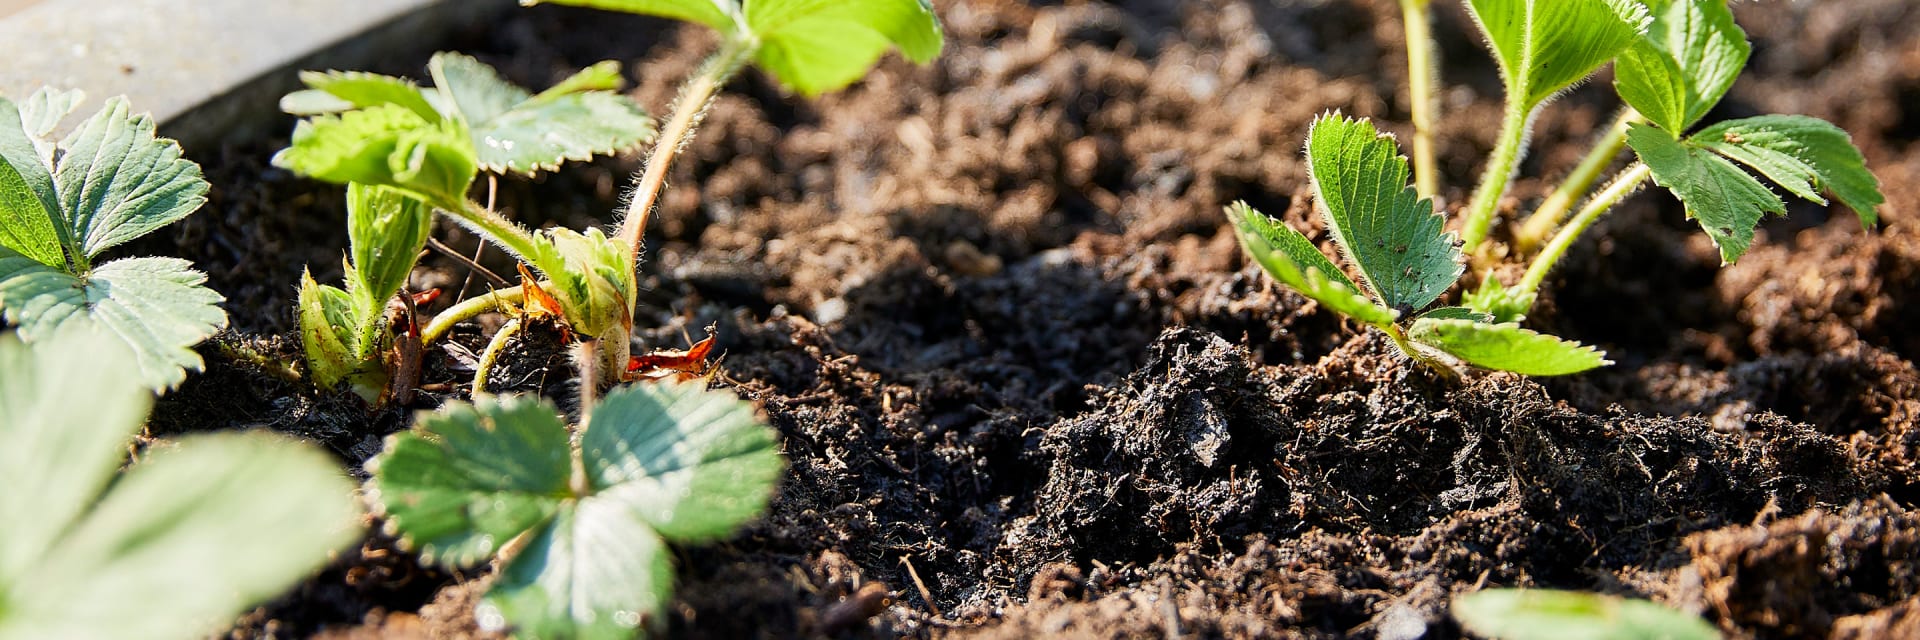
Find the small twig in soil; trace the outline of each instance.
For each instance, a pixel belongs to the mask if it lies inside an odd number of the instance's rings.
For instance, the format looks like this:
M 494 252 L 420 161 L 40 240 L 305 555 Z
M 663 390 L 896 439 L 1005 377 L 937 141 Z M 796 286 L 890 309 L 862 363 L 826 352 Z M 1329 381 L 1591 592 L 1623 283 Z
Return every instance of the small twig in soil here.
M 937 619 L 945 617 L 934 602 L 929 591 L 919 576 L 909 556 L 902 555 L 901 562 L 906 568 L 910 577 L 927 606 Z
M 471 280 L 471 276 L 475 273 L 482 275 L 497 286 L 504 287 L 510 285 L 505 279 L 482 266 L 477 262 L 487 243 L 481 242 L 473 258 L 466 257 L 453 248 L 434 238 L 429 237 L 426 242 L 430 248 L 455 261 L 460 263 L 469 269 L 468 278 L 463 284 L 460 291 L 460 295 L 462 300 Z

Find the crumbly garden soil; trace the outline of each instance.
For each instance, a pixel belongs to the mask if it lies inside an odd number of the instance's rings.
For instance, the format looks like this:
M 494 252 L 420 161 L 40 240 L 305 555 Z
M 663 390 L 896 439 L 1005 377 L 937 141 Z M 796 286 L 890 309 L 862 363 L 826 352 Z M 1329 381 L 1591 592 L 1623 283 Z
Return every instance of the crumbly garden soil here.
M 1565 263 L 1535 326 L 1606 348 L 1616 366 L 1563 380 L 1480 373 L 1454 383 L 1407 364 L 1384 343 L 1276 286 L 1243 258 L 1218 209 L 1237 198 L 1314 229 L 1299 152 L 1312 116 L 1336 108 L 1406 133 L 1399 14 L 1390 0 L 1053 3 L 938 1 L 950 38 L 948 54 L 926 69 L 890 59 L 865 83 L 813 102 L 792 98 L 753 73 L 731 84 L 681 165 L 652 230 L 640 318 L 647 346 L 672 349 L 716 326 L 723 383 L 764 406 L 791 464 L 768 516 L 723 545 L 676 550 L 681 583 L 665 625 L 675 637 L 1455 637 L 1448 597 L 1486 586 L 1541 586 L 1633 594 L 1699 613 L 1737 638 L 1920 636 L 1920 371 L 1920 144 L 1920 7 L 1904 0 L 1736 5 L 1756 45 L 1753 66 L 1713 119 L 1782 111 L 1827 117 L 1852 132 L 1888 193 L 1879 228 L 1865 232 L 1848 212 L 1804 203 L 1764 227 L 1754 251 L 1727 269 L 1669 196 L 1646 193 L 1617 210 Z M 274 141 L 192 150 L 216 185 L 208 207 L 136 249 L 191 257 L 227 297 L 234 328 L 206 352 L 210 369 L 161 402 L 153 432 L 266 427 L 317 439 L 355 468 L 412 414 L 462 394 L 485 323 L 430 351 L 424 393 L 410 406 L 371 413 L 351 397 L 317 395 L 232 358 L 241 349 L 290 359 L 293 296 L 300 269 L 336 280 L 345 242 L 339 192 L 267 167 Z M 233 637 L 480 638 L 469 613 L 488 571 L 427 568 L 377 534 L 292 594 L 241 619 Z M 629 62 L 639 99 L 661 111 L 712 37 L 655 21 L 543 5 L 449 42 L 539 87 L 603 57 Z M 1440 3 L 1445 115 L 1438 131 L 1450 203 L 1462 203 L 1497 128 L 1499 82 L 1454 3 Z M 604 225 L 636 161 L 622 158 L 498 185 L 499 204 L 535 224 Z M 1513 204 L 1531 203 L 1573 165 L 1613 107 L 1603 86 L 1574 92 L 1541 115 Z M 499 384 L 566 397 L 568 370 L 541 345 L 525 346 Z M 486 281 L 434 256 L 414 284 L 480 292 Z M 393 60 L 386 71 L 417 74 L 425 60 Z M 449 226 L 441 236 L 464 251 L 476 243 Z

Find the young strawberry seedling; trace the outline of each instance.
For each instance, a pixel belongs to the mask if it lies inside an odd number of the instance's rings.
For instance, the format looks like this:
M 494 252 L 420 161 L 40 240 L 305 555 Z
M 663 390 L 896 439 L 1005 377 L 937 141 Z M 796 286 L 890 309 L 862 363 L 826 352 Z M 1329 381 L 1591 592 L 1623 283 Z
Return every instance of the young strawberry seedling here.
M 347 290 L 303 284 L 300 312 L 310 371 L 323 388 L 345 381 L 369 401 L 386 397 L 395 366 L 387 320 L 387 303 L 403 286 L 431 226 L 425 206 L 438 209 L 525 262 L 545 278 L 488 294 L 442 314 L 415 339 L 430 343 L 461 319 L 523 301 L 528 286 L 576 331 L 593 338 L 624 329 L 624 311 L 633 295 L 632 267 L 599 231 L 527 230 L 465 196 L 481 171 L 526 174 L 557 168 L 561 163 L 629 150 L 654 137 L 653 121 L 635 103 L 613 91 L 622 84 L 617 64 L 607 62 L 588 68 L 537 95 L 505 82 L 492 68 L 460 54 L 440 53 L 428 65 L 437 86 L 424 89 L 405 79 L 355 72 L 306 73 L 302 78 L 311 88 L 286 96 L 281 107 L 291 113 L 316 115 L 296 128 L 291 146 L 274 158 L 278 165 L 308 176 L 349 185 L 349 227 L 353 250 Z M 499 334 L 488 352 L 497 353 L 514 331 Z M 484 389 L 486 370 L 476 375 L 476 385 Z
M 73 132 L 56 142 L 49 135 L 82 100 L 81 93 L 42 90 L 20 105 L 0 97 L 0 310 L 25 341 L 36 342 L 75 325 L 99 326 L 129 345 L 140 379 L 156 391 L 174 387 L 203 362 L 191 348 L 226 325 L 222 296 L 203 286 L 205 277 L 184 260 L 160 257 L 134 257 L 95 263 L 104 251 L 185 217 L 202 206 L 208 186 L 196 164 L 183 158 L 176 142 L 156 137 L 152 118 L 133 114 L 124 98 L 114 98 Z
M 1490 316 L 1461 307 L 1428 308 L 1463 275 L 1462 257 L 1453 234 L 1443 231 L 1444 219 L 1406 183 L 1409 168 L 1390 138 L 1378 134 L 1370 122 L 1329 114 L 1315 120 L 1308 138 L 1307 160 L 1318 209 L 1336 243 L 1358 268 L 1365 293 L 1302 234 L 1240 202 L 1226 209 L 1247 252 L 1275 279 L 1328 308 L 1386 333 L 1405 355 L 1450 372 L 1460 363 L 1532 375 L 1558 375 L 1575 373 L 1607 364 L 1602 354 L 1590 348 L 1522 328 L 1512 323 L 1495 323 Z
M 1435 299 L 1429 295 L 1405 297 L 1391 288 L 1405 283 L 1381 278 L 1381 269 L 1408 267 L 1401 279 L 1432 276 L 1442 292 L 1459 274 L 1443 278 L 1427 252 L 1409 266 L 1386 258 L 1409 259 L 1399 252 L 1409 228 L 1349 224 L 1328 213 L 1335 238 L 1359 264 L 1372 299 L 1344 280 L 1304 237 L 1242 207 L 1228 210 L 1245 246 L 1276 278 L 1340 312 L 1382 329 L 1411 357 L 1437 362 L 1419 351 L 1428 346 L 1474 365 L 1538 375 L 1572 373 L 1606 363 L 1597 352 L 1519 329 L 1548 274 L 1580 234 L 1649 179 L 1673 192 L 1731 263 L 1747 250 L 1759 220 L 1768 212 L 1785 214 L 1785 203 L 1737 162 L 1795 195 L 1824 204 L 1823 190 L 1856 211 L 1869 228 L 1884 197 L 1844 130 L 1805 116 L 1764 116 L 1720 123 L 1687 135 L 1731 87 L 1751 50 L 1724 0 L 1561 0 L 1469 0 L 1468 9 L 1483 31 L 1501 71 L 1507 96 L 1502 131 L 1461 226 L 1464 249 L 1484 262 L 1502 254 L 1484 244 L 1526 144 L 1534 116 L 1543 105 L 1610 62 L 1617 62 L 1615 89 L 1628 105 L 1589 155 L 1516 234 L 1516 250 L 1529 252 L 1551 233 L 1519 284 L 1508 287 L 1489 272 L 1459 306 L 1424 314 L 1403 330 L 1397 324 Z M 1392 154 L 1392 143 L 1328 148 L 1309 140 L 1309 158 L 1322 208 L 1333 210 L 1346 195 L 1326 192 L 1328 161 L 1314 154 L 1357 154 L 1338 181 L 1344 185 L 1378 180 L 1367 154 Z M 1424 4 L 1406 0 L 1405 12 L 1416 115 L 1430 102 L 1419 80 L 1426 56 Z M 1638 159 L 1567 221 L 1565 213 L 1625 147 L 1631 147 Z M 1374 209 L 1405 204 L 1379 191 L 1363 201 Z M 1394 247 L 1395 256 L 1378 256 L 1380 246 Z M 1277 247 L 1291 260 L 1275 259 Z
M 354 484 L 328 455 L 310 445 L 263 433 L 222 433 L 188 436 L 175 443 L 155 443 L 122 472 L 130 445 L 141 430 L 153 398 L 146 372 L 101 364 L 123 362 L 131 357 L 121 339 L 87 325 L 71 325 L 28 346 L 9 336 L 0 338 L 0 405 L 7 410 L 0 431 L 0 517 L 7 531 L 0 538 L 0 638 L 206 638 L 243 612 L 288 589 L 361 537 L 363 516 L 354 497 Z

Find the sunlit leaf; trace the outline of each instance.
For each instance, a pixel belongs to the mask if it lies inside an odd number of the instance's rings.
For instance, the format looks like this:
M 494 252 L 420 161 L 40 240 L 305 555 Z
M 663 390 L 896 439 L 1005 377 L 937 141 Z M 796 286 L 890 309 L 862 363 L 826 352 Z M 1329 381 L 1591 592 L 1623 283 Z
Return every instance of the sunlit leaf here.
M 1364 294 L 1304 236 L 1286 225 L 1255 210 L 1243 202 L 1238 202 L 1225 209 L 1247 254 L 1270 275 L 1286 286 L 1336 312 L 1375 326 L 1390 325 L 1397 317 L 1397 313 L 1374 302 Z
M 1362 277 L 1385 306 L 1406 313 L 1426 307 L 1458 279 L 1464 267 L 1453 234 L 1444 231 L 1444 218 L 1408 184 L 1408 164 L 1390 137 L 1381 136 L 1369 122 L 1329 113 L 1317 119 L 1310 130 L 1306 153 L 1315 196 L 1334 238 L 1359 267 Z
M 1502 640 L 1718 640 L 1721 636 L 1714 628 L 1698 616 L 1667 608 L 1649 601 L 1601 594 L 1539 589 L 1489 589 L 1454 598 L 1451 613 L 1466 630 L 1478 636 Z
M 1528 110 L 1594 73 L 1636 40 L 1650 21 L 1645 7 L 1632 0 L 1468 0 L 1470 12 L 1485 34 L 1505 79 L 1508 93 Z
M 1724 0 L 1675 0 L 1665 6 L 1655 8 L 1654 19 L 1646 34 L 1621 54 L 1616 64 L 1615 85 L 1621 97 L 1641 114 L 1676 138 L 1707 114 L 1732 85 L 1749 57 L 1751 47 Z
M 1875 176 L 1866 169 L 1864 159 L 1845 131 L 1823 120 L 1798 115 L 1769 115 L 1717 123 L 1690 137 L 1689 142 L 1747 165 L 1794 194 L 1825 205 L 1821 192 L 1831 193 L 1857 214 L 1863 225 L 1871 227 L 1877 220 L 1877 209 L 1885 200 Z
M 1650 169 L 1655 182 L 1671 191 L 1685 206 L 1689 217 L 1697 221 L 1719 249 L 1724 263 L 1730 264 L 1743 255 L 1750 246 L 1756 225 L 1767 212 L 1785 215 L 1785 204 L 1779 197 L 1743 170 L 1713 152 L 1676 141 L 1660 130 L 1637 124 L 1628 132 L 1628 143 Z
M 1611 364 L 1600 350 L 1522 328 L 1516 324 L 1492 324 L 1462 319 L 1421 318 L 1415 321 L 1407 335 L 1416 342 L 1433 347 L 1478 367 L 1535 376 L 1551 376 L 1572 374 Z

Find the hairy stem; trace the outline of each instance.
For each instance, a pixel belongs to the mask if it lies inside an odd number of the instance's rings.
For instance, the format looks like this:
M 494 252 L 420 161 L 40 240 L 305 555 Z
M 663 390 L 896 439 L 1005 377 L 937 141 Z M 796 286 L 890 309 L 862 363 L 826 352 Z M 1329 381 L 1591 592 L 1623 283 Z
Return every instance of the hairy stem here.
M 522 323 L 518 317 L 506 322 L 493 337 L 483 352 L 476 368 L 471 395 L 477 397 L 487 393 L 486 388 L 490 374 L 510 339 L 520 331 Z
M 672 163 L 692 138 L 721 87 L 735 75 L 757 48 L 753 41 L 740 37 L 729 37 L 718 52 L 713 55 L 681 89 L 670 118 L 656 140 L 640 178 L 632 191 L 619 233 L 622 241 L 629 247 L 633 264 L 637 265 L 645 227 L 662 191 Z
M 1575 203 L 1586 194 L 1604 171 L 1625 150 L 1627 129 L 1633 124 L 1644 121 L 1641 115 L 1630 107 L 1624 107 L 1581 162 L 1542 204 L 1526 220 L 1514 238 L 1518 253 L 1529 253 L 1540 246 L 1566 218 Z
M 599 366 L 601 358 L 598 339 L 583 339 L 575 344 L 573 356 L 579 371 L 578 408 L 579 424 L 584 425 L 589 423 L 592 410 L 596 402 L 600 385 Z
M 1412 148 L 1415 185 L 1419 196 L 1430 200 L 1436 197 L 1438 190 L 1438 176 L 1433 137 L 1433 121 L 1435 109 L 1433 86 L 1438 74 L 1435 60 L 1437 53 L 1431 34 L 1430 0 L 1400 0 L 1403 16 L 1409 75 L 1410 110 L 1414 131 Z
M 1594 196 L 1554 237 L 1534 259 L 1517 288 L 1526 299 L 1537 299 L 1537 293 L 1545 278 L 1579 236 L 1614 206 L 1635 192 L 1651 175 L 1649 167 L 1641 163 L 1636 163 L 1623 171 L 1603 190 Z
M 525 298 L 522 287 L 516 286 L 493 291 L 486 294 L 465 300 L 441 312 L 430 321 L 421 336 L 422 344 L 430 344 L 445 336 L 457 323 L 470 319 L 485 313 L 501 309 L 509 305 L 521 304 Z
M 501 216 L 496 212 L 469 201 L 457 203 L 441 203 L 435 204 L 464 226 L 504 249 L 516 258 L 529 264 L 544 275 L 551 277 L 564 272 L 566 267 L 549 243 L 529 230 Z
M 1531 122 L 1533 107 L 1520 103 L 1517 97 L 1509 95 L 1499 140 L 1470 203 L 1463 233 L 1464 251 L 1474 253 L 1486 237 L 1498 213 L 1499 203 L 1509 185 L 1524 152 Z

